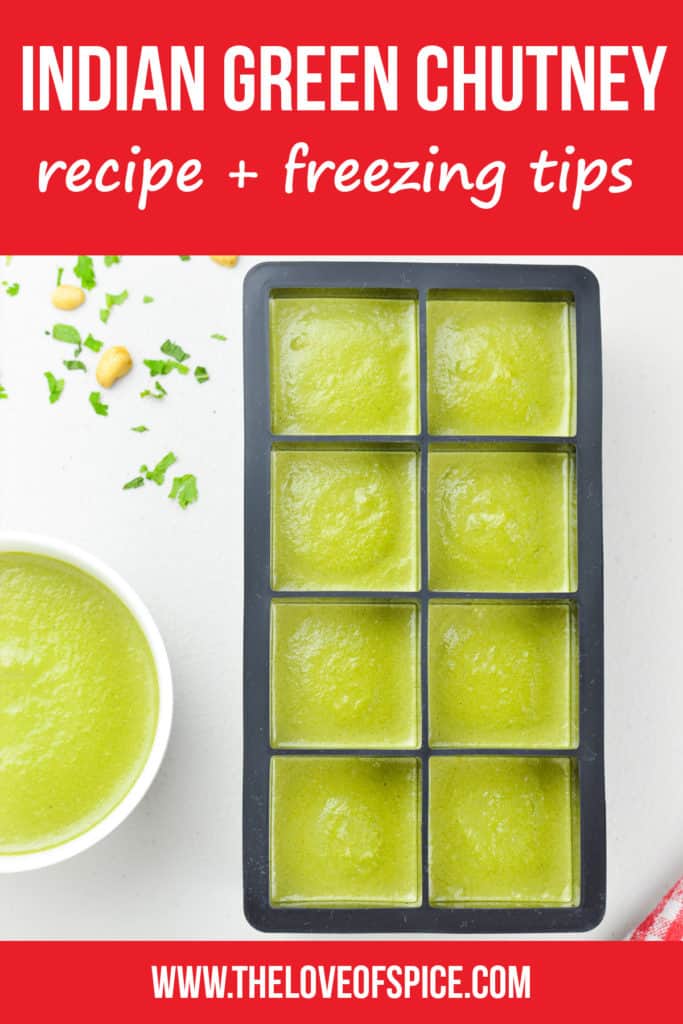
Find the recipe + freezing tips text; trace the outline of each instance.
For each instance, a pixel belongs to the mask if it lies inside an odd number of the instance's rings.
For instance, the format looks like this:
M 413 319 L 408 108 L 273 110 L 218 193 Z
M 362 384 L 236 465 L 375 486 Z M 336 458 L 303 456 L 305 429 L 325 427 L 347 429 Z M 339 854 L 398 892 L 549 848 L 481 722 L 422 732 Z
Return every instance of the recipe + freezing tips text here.
M 508 161 L 496 159 L 480 165 L 445 158 L 439 145 L 428 145 L 427 155 L 416 159 L 392 160 L 377 156 L 364 163 L 353 156 L 337 161 L 311 156 L 311 147 L 306 141 L 297 141 L 290 148 L 280 167 L 281 190 L 284 195 L 330 192 L 341 195 L 362 191 L 371 194 L 385 193 L 392 196 L 407 193 L 457 192 L 477 208 L 486 211 L 497 207 L 503 197 Z M 105 194 L 120 191 L 129 194 L 140 212 L 146 210 L 153 195 L 171 187 L 182 193 L 192 193 L 204 188 L 205 182 L 202 160 L 195 156 L 179 162 L 169 158 L 144 155 L 141 145 L 133 144 L 124 158 L 110 157 L 97 163 L 85 157 L 40 161 L 37 176 L 38 190 L 42 193 L 62 189 L 74 194 L 92 191 Z M 610 162 L 601 157 L 591 158 L 577 154 L 576 147 L 568 143 L 559 153 L 542 147 L 527 164 L 530 186 L 537 194 L 562 193 L 574 211 L 580 210 L 585 196 L 602 188 L 613 194 L 625 193 L 632 188 L 631 159 L 626 157 Z M 234 160 L 224 175 L 228 187 L 244 189 L 258 184 L 260 173 L 246 159 Z
M 424 113 L 426 127 L 430 113 L 495 111 L 513 115 L 515 111 L 654 111 L 667 47 L 619 46 L 424 46 L 408 56 L 394 46 L 230 46 L 222 52 L 222 96 L 213 96 L 208 89 L 206 47 L 25 46 L 21 55 L 21 109 L 33 115 L 58 112 L 200 112 L 219 101 L 229 116 L 251 111 L 285 113 L 398 111 L 404 106 Z M 484 161 L 466 154 L 466 137 L 431 140 L 414 152 L 394 153 L 351 154 L 330 158 L 323 145 L 307 138 L 303 121 L 297 120 L 296 137 L 282 151 L 251 157 L 245 150 L 227 156 L 222 181 L 231 189 L 279 188 L 283 195 L 322 193 L 351 194 L 451 193 L 485 212 L 503 202 L 505 181 L 513 166 L 504 153 Z M 38 192 L 128 194 L 141 212 L 147 209 L 153 196 L 168 189 L 191 194 L 204 188 L 208 173 L 200 153 L 172 157 L 132 139 L 130 145 L 96 160 L 66 144 L 64 152 L 47 155 L 35 167 Z M 565 197 L 570 209 L 580 211 L 587 196 L 600 190 L 618 195 L 633 188 L 630 156 L 608 157 L 570 137 L 563 146 L 537 144 L 532 152 L 515 156 L 515 174 L 524 173 L 533 192 Z

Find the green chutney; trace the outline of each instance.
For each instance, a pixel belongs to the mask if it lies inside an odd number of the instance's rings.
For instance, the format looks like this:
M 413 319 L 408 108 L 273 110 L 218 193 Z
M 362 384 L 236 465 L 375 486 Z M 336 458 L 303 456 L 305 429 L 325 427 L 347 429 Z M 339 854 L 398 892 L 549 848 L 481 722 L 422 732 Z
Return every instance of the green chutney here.
M 0 553 L 0 855 L 28 854 L 60 845 L 81 835 L 101 821 L 123 800 L 141 774 L 154 740 L 158 714 L 159 694 L 155 664 L 147 639 L 132 613 L 109 588 L 79 568 L 50 557 L 23 553 Z

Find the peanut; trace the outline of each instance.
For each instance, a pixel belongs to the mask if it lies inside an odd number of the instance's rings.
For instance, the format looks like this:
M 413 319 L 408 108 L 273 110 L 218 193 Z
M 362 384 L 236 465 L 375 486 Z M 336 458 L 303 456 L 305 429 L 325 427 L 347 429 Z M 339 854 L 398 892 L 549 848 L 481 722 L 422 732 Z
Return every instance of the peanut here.
M 83 304 L 86 298 L 84 290 L 80 287 L 75 285 L 59 285 L 54 290 L 51 297 L 51 301 L 56 308 L 63 310 L 72 310 L 77 308 Z
M 234 255 L 213 255 L 209 258 L 221 266 L 230 267 L 234 267 L 240 257 Z
M 114 382 L 127 374 L 132 369 L 132 358 L 128 350 L 122 346 L 112 346 L 104 351 L 101 356 L 96 369 L 96 378 L 101 387 L 110 389 Z

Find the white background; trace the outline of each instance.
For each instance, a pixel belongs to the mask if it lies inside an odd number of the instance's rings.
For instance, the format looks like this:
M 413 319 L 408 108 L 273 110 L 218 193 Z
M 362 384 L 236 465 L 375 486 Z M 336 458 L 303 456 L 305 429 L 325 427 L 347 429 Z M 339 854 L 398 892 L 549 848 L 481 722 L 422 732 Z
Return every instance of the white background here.
M 241 291 L 244 272 L 258 260 L 243 258 L 235 269 L 220 268 L 204 257 L 125 257 L 120 265 L 105 270 L 97 259 L 98 287 L 75 314 L 59 314 L 49 303 L 57 266 L 73 267 L 73 257 L 15 257 L 0 277 L 21 283 L 20 295 L 10 299 L 0 290 L 0 379 L 11 396 L 0 404 L 0 528 L 45 532 L 84 546 L 120 571 L 147 602 L 165 637 L 174 671 L 176 716 L 168 754 L 159 776 L 142 805 L 113 836 L 70 862 L 32 874 L 0 877 L 0 939 L 218 939 L 258 937 L 243 918 L 241 882 L 242 361 L 241 352 Z M 683 404 L 683 259 L 618 257 L 542 261 L 581 262 L 593 269 L 601 283 L 604 336 L 605 420 L 606 683 L 608 838 L 608 910 L 602 926 L 581 939 L 620 939 L 683 871 L 683 630 L 681 590 L 683 571 L 683 478 L 681 456 Z M 67 320 L 108 343 L 126 344 L 137 362 L 134 371 L 106 395 L 110 417 L 96 417 L 87 400 L 94 376 L 62 370 L 71 348 L 44 335 L 55 322 Z M 148 379 L 141 359 L 155 355 L 167 336 L 180 343 L 212 376 L 206 385 L 175 375 L 164 379 L 170 395 L 163 403 L 138 398 Z M 184 512 L 167 498 L 168 487 L 124 492 L 121 487 L 143 461 L 151 464 L 171 449 L 178 455 L 177 473 L 195 472 L 201 501 Z M 131 297 L 103 327 L 97 318 L 104 291 L 116 292 L 128 288 Z M 67 379 L 61 401 L 48 405 L 45 369 Z M 129 430 L 141 422 L 152 429 L 142 436 Z M 228 335 L 226 343 L 209 339 L 214 331 Z M 97 358 L 86 350 L 83 357 L 94 367 Z

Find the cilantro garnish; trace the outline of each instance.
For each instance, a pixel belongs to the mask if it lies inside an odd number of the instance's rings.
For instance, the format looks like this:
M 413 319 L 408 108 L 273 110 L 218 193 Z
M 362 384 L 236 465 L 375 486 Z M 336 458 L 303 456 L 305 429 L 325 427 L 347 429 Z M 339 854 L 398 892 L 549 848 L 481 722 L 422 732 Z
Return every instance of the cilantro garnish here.
M 185 352 L 180 345 L 174 343 L 168 338 L 160 347 L 161 352 L 179 362 L 183 362 L 189 358 L 189 353 Z
M 106 324 L 110 316 L 112 307 L 123 304 L 129 296 L 128 290 L 124 290 L 119 293 L 105 293 L 105 300 L 106 308 L 100 309 L 99 314 L 101 322 Z
M 0 385 L 0 400 L 4 399 L 8 399 L 8 394 L 4 386 Z
M 89 401 L 93 409 L 97 415 L 104 416 L 108 416 L 108 405 L 102 402 L 100 392 L 95 391 L 90 393 L 89 397 Z
M 162 485 L 165 480 L 166 471 L 178 460 L 173 452 L 169 452 L 162 458 L 152 470 L 149 470 L 147 466 L 140 466 L 140 473 L 144 472 L 146 479 L 154 482 L 158 485 Z
M 94 338 L 92 334 L 88 334 L 88 335 L 83 342 L 83 345 L 93 351 L 98 352 L 103 348 L 103 342 L 99 340 Z
M 189 371 L 187 366 L 175 360 L 171 359 L 162 360 L 158 359 L 146 359 L 142 362 L 147 366 L 152 377 L 159 376 L 166 376 L 174 370 L 185 376 Z
M 135 432 L 140 433 L 148 432 L 150 428 L 145 425 L 137 425 L 139 426 L 131 427 L 131 431 Z
M 169 498 L 177 501 L 181 508 L 185 509 L 191 504 L 197 501 L 199 496 L 196 476 L 193 474 L 187 474 L 182 476 L 174 478 L 171 490 L 169 493 Z
M 173 452 L 168 452 L 151 470 L 146 464 L 140 465 L 139 474 L 123 485 L 124 491 L 143 487 L 146 481 L 151 481 L 160 486 L 164 484 L 167 471 L 177 462 L 177 458 Z M 168 497 L 173 500 L 177 501 L 181 508 L 185 509 L 191 504 L 197 502 L 199 495 L 196 476 L 192 474 L 186 474 L 174 478 Z M 130 429 L 142 431 L 149 429 L 143 426 Z
M 161 400 L 166 397 L 167 393 L 166 389 L 161 384 L 159 381 L 155 381 L 155 390 L 153 391 L 149 389 L 143 390 L 140 394 L 140 398 L 151 398 Z
M 208 373 L 205 367 L 201 366 L 196 366 L 194 373 L 196 380 L 200 383 L 207 382 L 210 378 Z
M 182 261 L 188 261 L 192 258 L 191 257 L 190 255 L 180 255 L 179 258 Z
M 57 272 L 56 285 L 58 287 L 60 287 L 62 280 L 64 269 L 63 267 L 59 267 Z
M 224 335 L 220 333 L 216 332 L 217 333 L 212 333 L 210 336 L 211 339 L 222 341 L 227 341 L 227 337 Z
M 8 296 L 15 296 L 19 293 L 20 289 L 20 285 L 17 281 L 12 284 L 7 284 L 4 282 L 2 283 L 6 285 L 5 291 Z
M 152 481 L 160 486 L 164 484 L 166 471 L 178 460 L 173 452 L 169 452 L 158 462 L 154 468 L 150 470 L 148 466 L 144 464 L 140 466 L 140 474 L 123 485 L 123 490 L 136 489 L 143 486 L 146 480 Z
M 49 391 L 49 401 L 51 405 L 58 401 L 64 389 L 65 383 L 63 379 L 58 379 L 48 370 L 44 375 L 48 383 Z
M 153 297 L 149 295 L 145 295 L 144 297 L 143 295 L 143 304 L 149 304 L 154 302 L 155 301 Z
M 105 267 L 109 267 L 113 265 L 121 262 L 121 255 L 104 255 L 104 263 Z
M 71 325 L 62 323 L 53 325 L 52 336 L 55 340 L 79 346 L 81 345 L 81 337 L 79 331 Z
M 79 255 L 74 270 L 74 274 L 81 282 L 82 287 L 86 290 L 92 290 L 96 284 L 96 280 L 93 261 L 90 256 Z
M 87 367 L 82 361 L 78 360 L 64 360 L 63 364 L 69 371 L 78 370 L 87 371 Z

